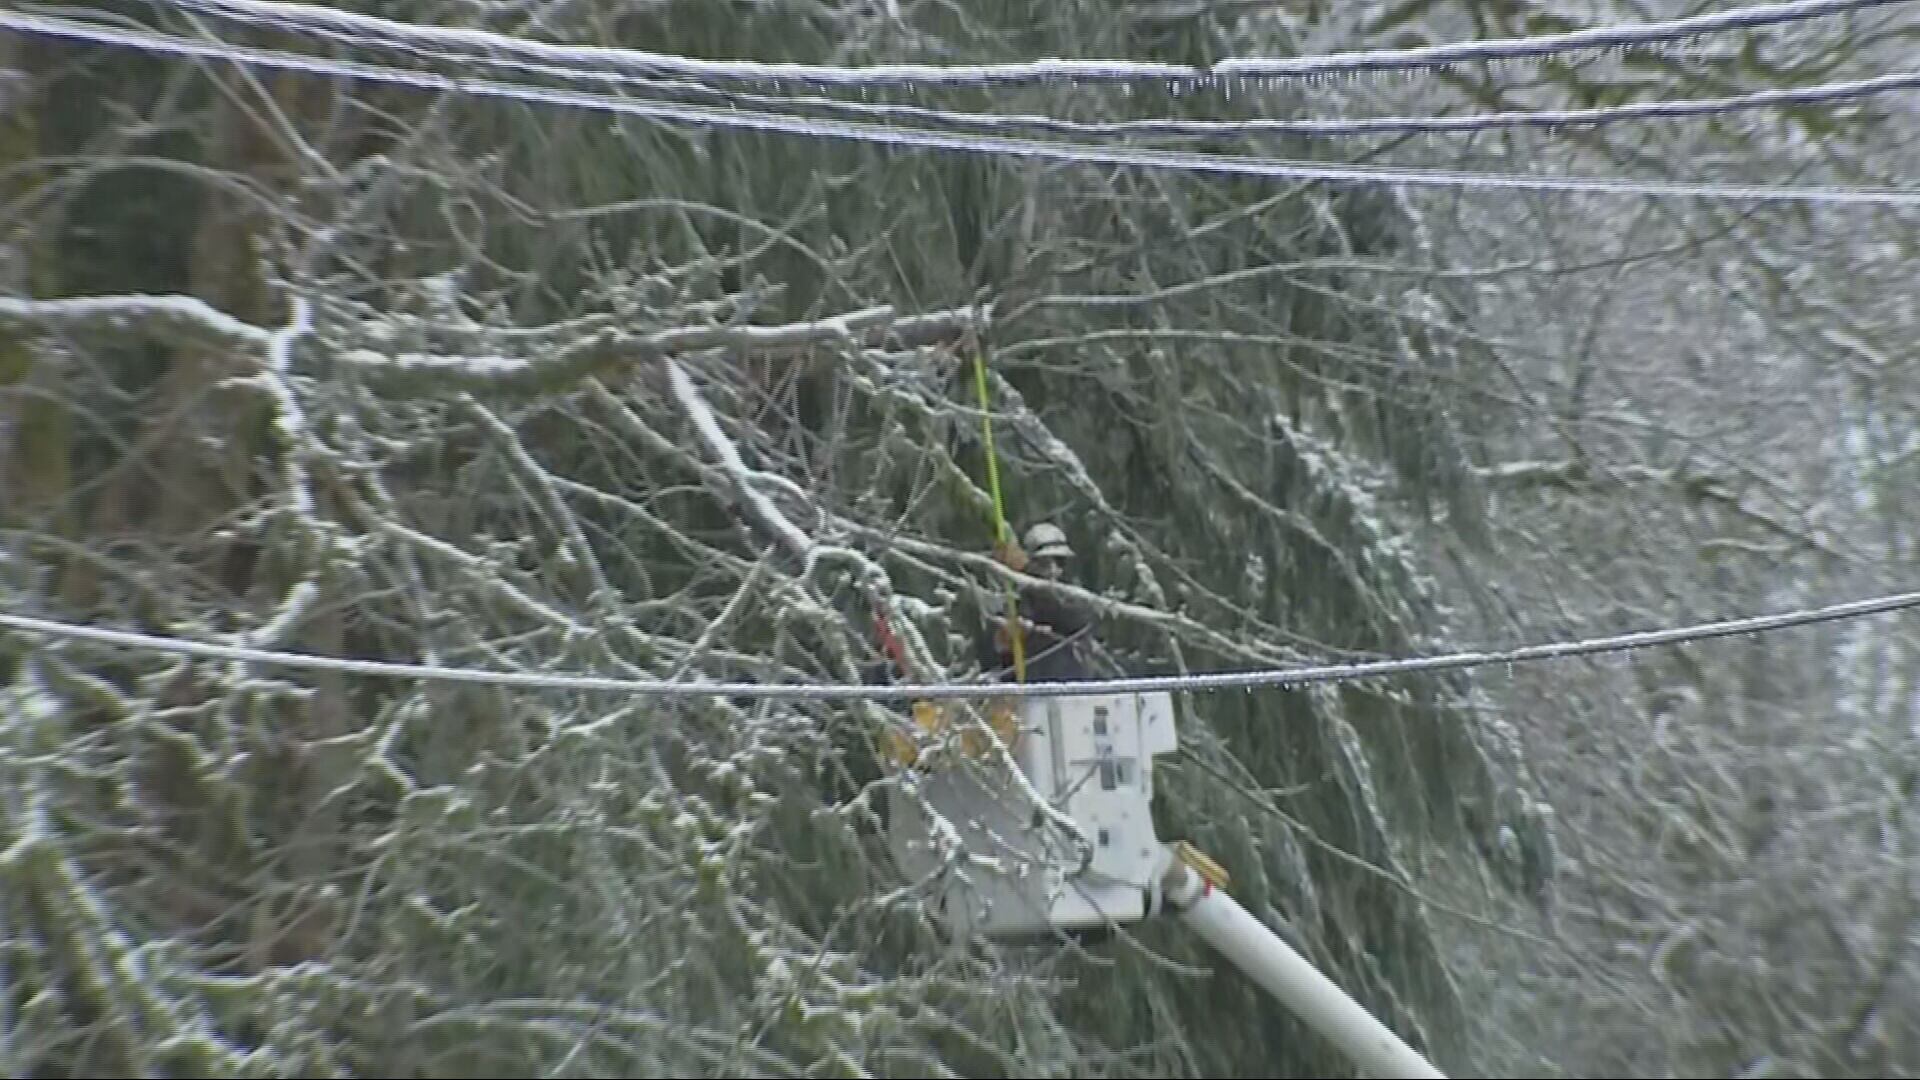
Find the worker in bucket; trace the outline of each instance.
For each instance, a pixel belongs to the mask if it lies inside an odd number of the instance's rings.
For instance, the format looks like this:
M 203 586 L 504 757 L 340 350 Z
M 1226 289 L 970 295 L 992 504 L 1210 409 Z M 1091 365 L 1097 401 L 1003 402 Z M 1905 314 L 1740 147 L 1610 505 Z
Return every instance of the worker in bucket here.
M 1092 678 L 1093 614 L 1059 590 L 1030 585 L 1020 590 L 1017 600 L 1027 681 L 1073 681 Z M 1050 522 L 1040 522 L 1026 532 L 1019 545 L 1003 545 L 997 554 L 1001 561 L 1011 568 L 1054 583 L 1068 580 L 1075 553 L 1062 529 Z M 1015 659 L 1004 609 L 995 604 L 987 613 L 987 625 L 977 642 L 982 668 L 993 677 L 1007 681 L 1015 677 Z
M 1017 596 L 1024 673 L 1026 681 L 1063 682 L 1092 678 L 1093 616 L 1060 590 L 1028 585 Z M 1063 530 L 1045 521 L 1030 528 L 1018 544 L 1000 544 L 995 557 L 1010 568 L 1050 582 L 1065 582 L 1075 554 Z M 976 658 L 991 681 L 1013 682 L 1019 674 L 1003 592 L 989 592 L 983 605 L 984 624 L 975 641 Z M 1013 748 L 1019 741 L 1018 703 L 1012 698 L 992 698 L 982 702 L 985 722 L 1006 748 Z M 942 732 L 957 713 L 953 707 L 931 701 L 916 701 L 912 707 L 913 722 L 927 734 Z M 914 765 L 922 758 L 906 728 L 887 736 L 888 753 L 901 765 Z M 991 744 L 979 730 L 964 731 L 959 745 L 965 757 L 987 757 Z

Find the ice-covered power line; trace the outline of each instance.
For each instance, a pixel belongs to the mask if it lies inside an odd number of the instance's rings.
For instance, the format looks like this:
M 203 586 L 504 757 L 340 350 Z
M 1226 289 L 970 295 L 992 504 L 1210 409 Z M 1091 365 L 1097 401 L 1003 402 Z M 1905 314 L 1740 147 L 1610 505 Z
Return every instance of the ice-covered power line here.
M 1464 134 L 1509 128 L 1553 129 L 1644 121 L 1704 118 L 1739 112 L 1788 107 L 1837 104 L 1902 91 L 1920 90 L 1920 72 L 1898 72 L 1870 78 L 1688 100 L 1658 100 L 1572 110 L 1512 110 L 1449 116 L 1397 116 L 1354 118 L 1254 118 L 1235 120 L 1191 120 L 1166 118 L 1108 121 L 1080 121 L 1036 114 L 989 114 L 885 103 L 852 102 L 815 96 L 788 98 L 756 94 L 719 94 L 723 99 L 760 105 L 799 105 L 874 117 L 908 119 L 970 131 L 1109 137 L 1241 138 L 1260 135 L 1331 136 L 1426 134 Z
M 420 61 L 494 68 L 520 75 L 532 75 L 646 92 L 690 95 L 730 106 L 748 105 L 786 109 L 796 106 L 870 118 L 911 120 L 966 131 L 1094 137 L 1129 136 L 1191 138 L 1237 138 L 1270 134 L 1316 137 L 1416 134 L 1464 134 L 1507 128 L 1551 129 L 1642 121 L 1705 118 L 1743 111 L 1810 105 L 1830 105 L 1894 92 L 1920 89 L 1920 72 L 1898 72 L 1875 77 L 1687 100 L 1657 100 L 1571 110 L 1513 110 L 1453 116 L 1399 116 L 1356 118 L 1259 118 L 1231 120 L 1145 119 L 1109 121 L 1079 121 L 1043 115 L 978 113 L 890 102 L 857 101 L 815 94 L 785 95 L 721 89 L 695 80 L 636 75 L 605 66 L 554 62 L 423 44 L 410 36 L 345 33 L 279 17 L 260 16 L 246 21 L 294 32 L 307 32 L 360 49 L 388 49 Z M 199 0 L 174 0 L 184 6 L 201 7 Z
M 1227 59 L 1205 67 L 1108 59 L 1044 59 L 1021 63 L 985 65 L 902 64 L 853 66 L 701 59 L 613 47 L 565 46 L 476 29 L 426 27 L 314 5 L 257 0 L 162 0 L 167 6 L 230 19 L 287 27 L 298 25 L 345 35 L 441 43 L 554 62 L 586 65 L 638 75 L 687 77 L 710 82 L 761 86 L 798 85 L 820 88 L 980 87 L 1041 83 L 1097 84 L 1159 82 L 1191 85 L 1219 80 L 1275 80 L 1384 71 L 1431 69 L 1464 62 L 1516 60 L 1635 47 L 1665 46 L 1710 33 L 1763 28 L 1913 0 L 1795 0 L 1631 26 L 1608 26 L 1541 36 L 1455 43 L 1406 49 L 1365 51 L 1297 57 Z
M 1920 607 L 1920 592 L 1906 592 L 1824 607 L 1607 637 L 1542 644 L 1496 651 L 1475 651 L 1357 663 L 1180 675 L 1033 683 L 944 683 L 884 686 L 626 679 L 573 674 L 522 672 L 388 662 L 279 651 L 100 627 L 0 612 L 0 626 L 28 634 L 85 641 L 139 650 L 279 667 L 368 676 L 548 690 L 612 692 L 655 697 L 722 697 L 800 700 L 919 700 L 1000 697 L 1039 697 L 1274 688 L 1592 656 L 1805 626 Z
M 1100 164 L 1291 180 L 1644 196 L 1709 198 L 1740 201 L 1920 206 L 1920 188 L 1801 187 L 1598 177 L 1575 177 L 1333 164 L 1136 147 L 1095 145 L 1011 136 L 940 131 L 671 102 L 648 101 L 555 88 L 398 69 L 228 43 L 185 39 L 70 20 L 0 12 L 0 28 L 135 48 L 162 54 L 220 60 L 473 96 L 578 108 L 684 123 L 776 132 L 814 138 L 834 138 L 890 146 L 1021 157 L 1077 164 Z

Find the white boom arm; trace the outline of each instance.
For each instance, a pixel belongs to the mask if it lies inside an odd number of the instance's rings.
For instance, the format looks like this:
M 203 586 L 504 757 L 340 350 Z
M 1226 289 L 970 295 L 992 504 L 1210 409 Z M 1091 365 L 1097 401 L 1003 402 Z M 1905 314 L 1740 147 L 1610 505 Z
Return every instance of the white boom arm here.
M 942 878 L 931 907 L 955 934 L 1013 941 L 1046 941 L 1063 931 L 1134 923 L 1170 907 L 1205 940 L 1370 1074 L 1379 1077 L 1441 1078 L 1436 1069 L 1220 889 L 1188 861 L 1192 849 L 1163 845 L 1155 833 L 1152 809 L 1155 758 L 1176 750 L 1175 715 L 1169 694 L 1038 697 L 1009 708 L 1006 732 L 956 728 L 935 708 L 920 722 L 923 736 L 958 750 L 943 766 L 913 754 L 913 783 L 891 792 L 890 839 L 896 857 L 910 879 Z M 966 858 L 965 875 L 947 875 L 942 839 L 957 840 Z
M 1316 1031 L 1337 1046 L 1371 1076 L 1385 1078 L 1443 1078 L 1443 1074 L 1290 947 L 1224 891 L 1215 887 L 1175 854 L 1166 875 L 1163 896 L 1182 921 Z

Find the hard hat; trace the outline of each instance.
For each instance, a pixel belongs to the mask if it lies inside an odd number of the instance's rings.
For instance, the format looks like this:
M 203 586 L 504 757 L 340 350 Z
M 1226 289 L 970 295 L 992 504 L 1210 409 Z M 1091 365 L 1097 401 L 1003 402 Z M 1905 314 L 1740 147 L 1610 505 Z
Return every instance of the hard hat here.
M 1022 546 L 1030 557 L 1048 557 L 1071 558 L 1074 553 L 1064 532 L 1058 527 L 1050 523 L 1042 522 L 1031 527 L 1023 537 Z

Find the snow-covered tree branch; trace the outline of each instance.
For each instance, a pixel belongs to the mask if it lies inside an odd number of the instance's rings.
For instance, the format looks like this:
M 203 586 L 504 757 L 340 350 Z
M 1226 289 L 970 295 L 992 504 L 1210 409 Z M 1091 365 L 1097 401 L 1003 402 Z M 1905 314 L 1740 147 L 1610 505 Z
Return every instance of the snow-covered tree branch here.
M 0 607 L 84 623 L 357 658 L 646 679 L 831 683 L 982 679 L 1008 588 L 1092 612 L 1101 663 L 1153 674 L 1508 646 L 1898 591 L 1917 551 L 1903 499 L 1917 478 L 1910 219 L 1863 207 L 1307 183 L 865 146 L 519 102 L 130 51 L 16 32 L 0 50 Z M 992 872 L 948 827 L 936 874 L 902 874 L 886 845 L 891 812 L 943 782 L 895 755 L 905 739 L 928 769 L 989 726 L 975 707 L 945 726 L 879 703 L 633 697 L 297 672 L 0 634 L 0 1071 L 22 1075 L 1328 1075 L 1346 1065 L 1182 935 L 1150 923 L 1099 941 L 949 942 L 929 905 L 936 885 Z M 1916 643 L 1910 618 L 1614 657 L 1179 701 L 1182 747 L 1156 778 L 1155 828 L 1220 860 L 1238 901 L 1453 1075 L 1901 1075 L 1920 1064 L 1911 874 Z M 1571 29 L 1551 4 L 1264 7 L 1250 2 L 972 7 L 831 0 L 731 8 L 545 1 L 397 7 L 382 17 L 546 42 L 576 60 L 598 45 L 854 66 L 1064 56 L 1300 55 Z M 1688 44 L 1301 85 L 942 87 L 736 104 L 936 126 L 956 110 L 1104 121 L 1561 109 L 1857 77 L 1906 54 L 1895 5 Z M 1909 118 L 1874 100 L 1715 117 L 1293 146 L 1227 136 L 1192 151 L 1565 176 L 1663 176 L 1675 161 L 1726 184 L 1891 185 L 1920 166 Z M 243 4 L 158 8 L 145 32 L 406 65 L 393 40 L 312 38 Z M 1061 581 L 995 558 L 995 494 L 1013 528 L 1057 523 L 1076 552 Z M 440 58 L 487 80 L 571 81 L 494 54 Z M 1577 18 L 1636 21 L 1682 14 L 1607 3 Z

